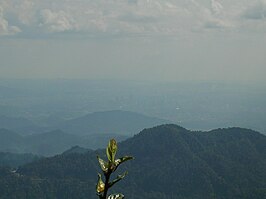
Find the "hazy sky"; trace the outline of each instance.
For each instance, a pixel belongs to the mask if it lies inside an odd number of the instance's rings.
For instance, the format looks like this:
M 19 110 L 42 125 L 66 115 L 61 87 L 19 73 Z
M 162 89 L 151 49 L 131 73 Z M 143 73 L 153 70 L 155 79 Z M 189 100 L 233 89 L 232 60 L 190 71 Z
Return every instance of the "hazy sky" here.
M 266 82 L 266 0 L 0 0 L 0 78 L 96 78 L 171 81 L 180 80 L 256 81 Z

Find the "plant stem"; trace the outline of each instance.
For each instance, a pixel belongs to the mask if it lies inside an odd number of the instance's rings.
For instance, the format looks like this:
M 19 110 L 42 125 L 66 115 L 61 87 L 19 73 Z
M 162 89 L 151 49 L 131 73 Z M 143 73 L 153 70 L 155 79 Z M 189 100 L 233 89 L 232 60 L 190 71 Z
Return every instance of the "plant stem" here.
M 111 173 L 112 173 L 111 170 L 107 170 L 109 171 L 105 174 L 105 187 L 103 195 L 103 199 L 107 199 L 107 195 L 109 187 L 109 181 Z

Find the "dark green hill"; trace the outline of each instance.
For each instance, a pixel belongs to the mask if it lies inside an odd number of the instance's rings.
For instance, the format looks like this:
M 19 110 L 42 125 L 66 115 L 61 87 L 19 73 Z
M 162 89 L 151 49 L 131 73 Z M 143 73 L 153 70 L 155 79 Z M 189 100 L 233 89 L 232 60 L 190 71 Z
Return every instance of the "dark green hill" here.
M 122 191 L 129 199 L 185 199 L 226 199 L 230 198 L 239 199 L 247 198 L 258 199 L 266 199 L 266 137 L 257 132 L 251 130 L 238 128 L 219 129 L 207 132 L 193 132 L 175 125 L 163 125 L 153 128 L 144 130 L 137 135 L 119 144 L 119 150 L 121 154 L 129 154 L 134 156 L 136 160 L 128 162 L 122 170 L 127 169 L 130 173 L 121 184 L 115 187 L 116 191 Z M 84 154 L 70 153 L 48 158 L 20 167 L 17 173 L 13 174 L 6 172 L 2 172 L 5 177 L 0 179 L 0 188 L 4 184 L 8 184 L 9 190 L 0 192 L 0 198 L 15 198 L 19 196 L 22 198 L 73 198 L 77 199 L 82 198 L 96 198 L 94 191 L 97 174 L 99 168 L 96 161 L 96 154 L 105 152 L 100 150 L 95 152 L 90 151 Z
M 152 117 L 146 116 L 142 114 L 137 113 L 128 111 L 112 110 L 114 111 L 95 112 L 82 117 L 67 121 L 63 124 L 58 127 L 68 133 L 84 135 L 113 133 L 122 135 L 126 136 L 133 135 L 139 133 L 142 129 L 151 127 L 162 124 L 168 123 L 168 121 Z
M 123 153 L 129 153 L 136 157 L 135 162 L 136 167 L 133 169 L 134 165 L 128 169 L 134 174 L 129 175 L 128 180 L 132 184 L 134 183 L 146 189 L 140 189 L 143 193 L 147 192 L 146 198 L 154 198 L 148 194 L 156 191 L 168 198 L 173 194 L 176 199 L 178 195 L 182 198 L 254 198 L 251 194 L 263 191 L 266 198 L 266 137 L 256 132 L 250 130 L 238 128 L 220 129 L 208 132 L 191 132 L 179 127 L 172 125 L 167 125 L 145 130 L 132 139 L 122 143 L 119 147 L 127 149 Z M 152 184 L 156 181 L 156 185 Z
M 18 154 L 6 152 L 0 152 L 0 166 L 4 166 L 16 168 L 16 167 L 29 163 L 37 160 L 41 158 L 40 157 L 32 154 Z

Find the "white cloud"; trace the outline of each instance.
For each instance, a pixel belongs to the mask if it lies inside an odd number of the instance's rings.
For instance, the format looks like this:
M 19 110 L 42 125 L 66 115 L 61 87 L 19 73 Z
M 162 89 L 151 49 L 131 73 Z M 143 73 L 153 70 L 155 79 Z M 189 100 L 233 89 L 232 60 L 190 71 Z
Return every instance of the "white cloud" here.
M 213 19 L 208 21 L 204 24 L 204 26 L 205 28 L 210 29 L 219 29 L 232 28 L 232 24 L 229 23 L 225 21 L 218 19 Z
M 12 6 L 14 6 L 14 10 L 16 13 L 18 17 L 18 19 L 22 24 L 26 25 L 30 25 L 37 21 L 36 20 L 35 14 L 36 16 L 36 7 L 35 9 L 36 4 L 36 0 L 25 0 L 18 2 Z
M 43 27 L 46 31 L 51 32 L 62 32 L 76 30 L 77 28 L 77 26 L 73 18 L 64 11 L 60 10 L 61 11 L 54 12 L 48 9 L 45 9 L 40 11 L 41 20 L 40 27 Z
M 211 7 L 214 14 L 220 14 L 222 12 L 223 8 L 222 3 L 217 0 L 211 0 Z
M 256 2 L 245 10 L 243 14 L 244 17 L 248 19 L 257 20 L 266 20 L 266 1 L 264 0 L 265 1 L 260 1 Z
M 21 31 L 18 27 L 14 26 L 10 26 L 8 21 L 4 18 L 3 8 L 1 6 L 0 8 L 0 36 L 9 35 L 13 35 Z
M 266 5 L 265 0 L 255 1 L 259 3 L 248 0 L 146 0 L 96 0 L 98 1 L 70 0 L 1 0 L 0 5 L 7 15 L 0 17 L 1 34 L 13 34 L 21 31 L 18 27 L 22 26 L 24 32 L 35 31 L 30 34 L 34 34 L 42 32 L 46 34 L 70 32 L 76 32 L 95 35 L 99 34 L 112 35 L 120 34 L 129 35 L 135 34 L 152 35 L 177 35 L 181 33 L 192 32 L 196 30 L 202 30 L 211 29 L 215 31 L 236 29 L 235 30 L 248 28 L 251 32 L 253 26 L 257 26 L 256 22 L 245 22 L 253 19 L 264 19 L 266 14 Z M 7 16 L 12 16 L 12 26 L 8 24 L 9 19 Z M 263 30 L 265 26 L 261 26 Z

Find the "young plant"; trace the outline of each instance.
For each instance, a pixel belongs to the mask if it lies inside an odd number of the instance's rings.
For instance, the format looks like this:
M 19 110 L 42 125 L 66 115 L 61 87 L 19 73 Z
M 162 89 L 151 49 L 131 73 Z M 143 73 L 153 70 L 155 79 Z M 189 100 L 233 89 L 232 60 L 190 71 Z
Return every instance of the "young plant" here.
M 115 180 L 110 181 L 111 174 L 115 172 L 118 167 L 123 163 L 129 160 L 133 159 L 134 158 L 130 156 L 126 156 L 116 159 L 115 160 L 115 156 L 118 148 L 117 143 L 115 139 L 111 139 L 108 144 L 108 145 L 106 149 L 106 153 L 108 160 L 109 161 L 105 161 L 98 156 L 97 157 L 101 168 L 105 178 L 105 182 L 103 182 L 101 173 L 98 173 L 98 181 L 96 187 L 96 192 L 99 197 L 99 199 L 123 199 L 124 195 L 120 193 L 118 194 L 112 194 L 107 197 L 108 191 L 112 186 L 124 178 L 128 173 L 127 171 L 122 174 L 117 176 Z

